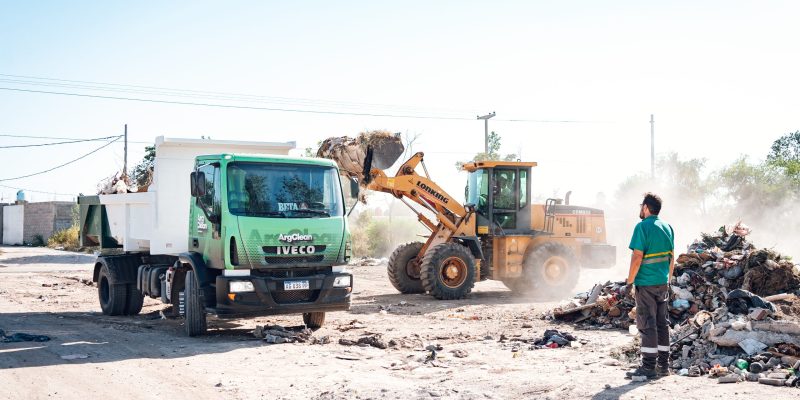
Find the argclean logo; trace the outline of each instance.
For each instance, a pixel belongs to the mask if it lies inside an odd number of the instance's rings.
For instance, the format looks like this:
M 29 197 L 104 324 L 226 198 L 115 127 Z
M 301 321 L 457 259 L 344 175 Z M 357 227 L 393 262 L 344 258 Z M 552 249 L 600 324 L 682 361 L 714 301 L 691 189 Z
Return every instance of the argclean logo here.
M 289 243 L 307 241 L 313 241 L 313 236 L 309 234 L 292 233 L 294 234 L 279 234 L 278 239 L 280 241 Z

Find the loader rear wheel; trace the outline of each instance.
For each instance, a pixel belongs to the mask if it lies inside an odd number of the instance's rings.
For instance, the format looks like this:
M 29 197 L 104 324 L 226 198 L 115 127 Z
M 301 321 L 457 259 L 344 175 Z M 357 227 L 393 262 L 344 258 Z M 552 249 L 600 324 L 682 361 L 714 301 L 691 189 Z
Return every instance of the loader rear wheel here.
M 313 312 L 309 313 L 303 313 L 303 321 L 307 328 L 314 330 L 321 328 L 324 324 L 326 315 L 325 312 Z
M 467 248 L 457 243 L 445 243 L 436 246 L 425 253 L 421 265 L 421 279 L 423 288 L 437 299 L 446 300 L 462 299 L 468 295 L 474 286 L 476 277 L 476 265 L 474 258 Z
M 524 260 L 523 277 L 514 282 L 509 288 L 520 292 L 534 294 L 537 298 L 548 299 L 560 298 L 570 293 L 576 285 L 580 274 L 580 267 L 574 252 L 568 247 L 562 244 L 554 242 L 549 242 L 536 246 L 527 252 Z
M 404 294 L 421 293 L 425 292 L 420 277 L 420 260 L 418 260 L 418 255 L 424 244 L 419 242 L 413 242 L 401 245 L 391 254 L 387 269 L 389 279 L 392 285 L 400 292 Z
M 201 296 L 202 291 L 195 277 L 195 272 L 189 269 L 185 276 L 185 330 L 188 336 L 196 336 L 205 334 L 207 330 L 207 322 L 204 302 Z
M 112 316 L 121 315 L 125 312 L 128 293 L 128 285 L 123 283 L 117 283 L 113 276 L 110 274 L 108 266 L 105 260 L 101 260 L 102 265 L 99 271 L 97 286 L 98 286 L 98 295 L 100 304 L 103 314 Z

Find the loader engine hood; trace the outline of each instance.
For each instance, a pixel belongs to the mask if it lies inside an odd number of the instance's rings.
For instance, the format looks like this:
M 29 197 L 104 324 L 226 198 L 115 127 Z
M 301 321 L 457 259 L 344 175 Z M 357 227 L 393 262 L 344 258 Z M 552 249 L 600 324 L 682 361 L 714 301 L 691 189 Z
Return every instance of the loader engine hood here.
M 338 265 L 344 263 L 344 250 L 345 222 L 343 216 L 324 218 L 263 218 L 238 216 L 239 231 L 242 245 L 239 249 L 240 268 L 262 269 L 267 268 L 284 268 Z

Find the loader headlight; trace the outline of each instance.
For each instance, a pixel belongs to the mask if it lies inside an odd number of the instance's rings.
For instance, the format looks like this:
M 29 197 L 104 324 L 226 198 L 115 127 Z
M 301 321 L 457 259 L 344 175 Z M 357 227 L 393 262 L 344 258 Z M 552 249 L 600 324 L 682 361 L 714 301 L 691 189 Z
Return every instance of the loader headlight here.
M 229 293 L 254 292 L 254 287 L 252 282 L 246 281 L 230 281 L 229 284 Z
M 335 278 L 333 285 L 335 287 L 350 287 L 351 285 L 351 276 L 340 276 Z

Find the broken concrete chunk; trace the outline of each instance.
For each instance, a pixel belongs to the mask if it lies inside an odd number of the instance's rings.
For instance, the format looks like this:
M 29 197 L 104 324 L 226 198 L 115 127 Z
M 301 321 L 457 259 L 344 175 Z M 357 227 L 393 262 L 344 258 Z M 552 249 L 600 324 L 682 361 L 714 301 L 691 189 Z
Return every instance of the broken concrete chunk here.
M 748 355 L 752 355 L 765 350 L 768 346 L 765 344 L 751 338 L 746 338 L 738 343 L 739 347 L 741 347 Z

